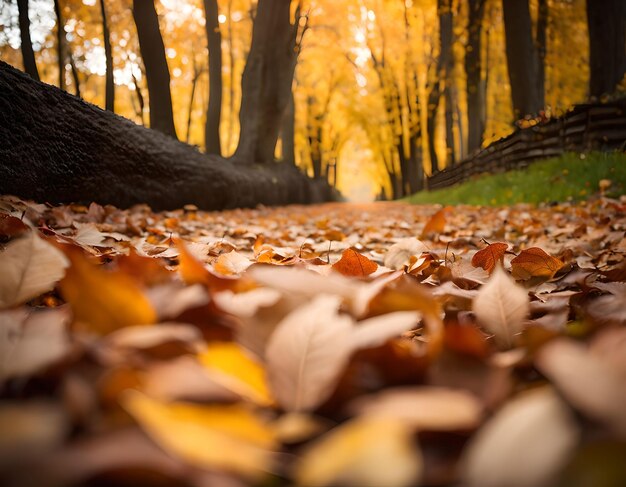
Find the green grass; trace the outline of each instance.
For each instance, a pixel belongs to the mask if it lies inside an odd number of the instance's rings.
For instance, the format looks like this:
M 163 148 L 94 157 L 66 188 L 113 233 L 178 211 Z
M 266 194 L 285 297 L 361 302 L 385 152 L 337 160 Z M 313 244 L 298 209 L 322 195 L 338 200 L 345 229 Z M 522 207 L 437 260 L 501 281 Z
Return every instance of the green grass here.
M 606 194 L 615 197 L 626 193 L 626 153 L 607 153 L 593 152 L 588 154 L 568 153 L 562 156 L 531 164 L 528 168 L 495 175 L 481 175 L 456 186 L 430 192 L 425 191 L 408 197 L 405 201 L 416 204 L 424 204 L 437 203 L 445 205 L 465 204 L 498 206 L 519 203 L 530 203 L 534 204 L 582 200 L 599 193 L 599 180 L 608 179 L 612 183 Z

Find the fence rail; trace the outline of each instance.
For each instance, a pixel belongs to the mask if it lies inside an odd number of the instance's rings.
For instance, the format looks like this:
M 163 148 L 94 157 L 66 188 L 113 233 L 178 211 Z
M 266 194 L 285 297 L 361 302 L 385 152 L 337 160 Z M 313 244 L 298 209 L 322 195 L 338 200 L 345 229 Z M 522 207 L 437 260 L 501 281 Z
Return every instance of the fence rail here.
M 473 176 L 484 173 L 493 174 L 526 167 L 537 160 L 560 155 L 565 152 L 596 150 L 607 151 L 626 148 L 626 97 L 607 103 L 577 105 L 565 115 L 534 126 L 516 130 L 510 135 L 495 142 L 460 162 L 435 174 L 427 179 L 427 186 L 430 190 L 448 187 L 464 181 Z

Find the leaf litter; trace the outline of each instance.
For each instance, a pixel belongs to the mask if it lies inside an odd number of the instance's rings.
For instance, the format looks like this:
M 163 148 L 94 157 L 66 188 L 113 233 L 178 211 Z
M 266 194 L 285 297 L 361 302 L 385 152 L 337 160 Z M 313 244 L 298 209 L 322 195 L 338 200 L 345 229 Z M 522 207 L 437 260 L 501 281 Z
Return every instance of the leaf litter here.
M 6 196 L 0 198 L 0 453 L 0 480 L 3 485 L 108 485 L 263 486 L 268 485 L 365 486 L 565 486 L 582 476 L 594 485 L 625 485 L 626 477 L 621 460 L 626 448 L 626 201 L 605 198 L 541 207 L 518 205 L 506 208 L 413 206 L 400 203 L 340 204 L 203 212 L 192 206 L 159 214 L 142 205 L 126 210 L 97 205 L 43 205 Z

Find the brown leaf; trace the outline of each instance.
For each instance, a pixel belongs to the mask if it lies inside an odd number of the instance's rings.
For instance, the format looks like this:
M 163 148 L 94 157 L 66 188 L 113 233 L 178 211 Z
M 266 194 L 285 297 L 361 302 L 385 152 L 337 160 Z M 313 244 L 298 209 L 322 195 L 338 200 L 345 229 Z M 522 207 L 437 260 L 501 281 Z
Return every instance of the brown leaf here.
M 363 277 L 373 273 L 377 270 L 378 265 L 352 248 L 344 249 L 340 260 L 333 264 L 332 268 L 336 271 L 346 276 L 359 277 Z
M 518 280 L 527 280 L 533 277 L 542 277 L 550 280 L 564 265 L 562 261 L 551 256 L 539 247 L 533 247 L 524 250 L 516 257 L 511 262 L 513 277 Z
M 424 238 L 430 235 L 435 234 L 439 234 L 443 232 L 445 228 L 446 222 L 446 218 L 447 214 L 451 211 L 452 207 L 444 207 L 435 213 L 426 224 L 421 234 L 421 238 Z
M 498 263 L 502 264 L 504 255 L 508 247 L 508 244 L 500 242 L 496 242 L 489 245 L 476 253 L 473 257 L 471 262 L 474 267 L 480 267 L 491 273 Z

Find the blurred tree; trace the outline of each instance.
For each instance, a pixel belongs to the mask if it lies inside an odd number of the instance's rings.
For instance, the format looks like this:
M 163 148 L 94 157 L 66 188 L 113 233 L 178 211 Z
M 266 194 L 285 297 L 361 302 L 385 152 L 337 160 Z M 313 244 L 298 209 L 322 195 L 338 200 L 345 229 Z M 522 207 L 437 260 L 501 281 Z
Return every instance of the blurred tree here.
M 21 50 L 25 72 L 31 76 L 34 79 L 39 81 L 40 79 L 36 63 L 30 32 L 29 5 L 29 0 L 17 0 L 18 11 L 19 29 L 20 27 Z
M 626 0 L 586 0 L 589 37 L 590 65 L 589 95 L 593 97 L 600 97 L 614 92 L 626 74 Z
M 205 15 L 205 25 L 208 44 L 209 88 L 209 97 L 205 128 L 205 144 L 207 153 L 212 154 L 221 155 L 220 130 L 220 126 L 222 103 L 222 55 L 221 50 L 222 38 L 218 18 L 219 14 L 217 0 L 203 0 Z
M 297 56 L 295 48 L 299 30 L 299 18 L 300 4 L 298 6 L 294 23 L 290 23 L 291 15 L 290 0 L 259 0 L 254 21 L 251 46 L 242 78 L 242 99 L 240 111 L 240 137 L 238 146 L 234 156 L 243 161 L 265 163 L 274 160 L 274 153 L 284 112 L 289 102 Z
M 159 28 L 159 21 L 153 0 L 133 0 L 133 16 L 135 21 L 141 54 L 143 61 L 148 86 L 150 110 L 150 127 L 173 137 L 177 138 L 173 117 L 172 102 L 170 87 L 170 76 L 166 58 L 164 43 Z
M 467 104 L 468 134 L 467 149 L 470 154 L 481 147 L 484 135 L 486 115 L 486 83 L 482 73 L 483 68 L 482 61 L 482 38 L 483 22 L 486 0 L 468 0 L 468 25 L 467 29 L 468 35 L 465 56 L 465 68 L 467 80 Z
M 115 100 L 115 90 L 113 64 L 113 59 L 107 18 L 105 4 L 105 0 L 100 0 L 100 8 L 102 23 L 102 31 L 104 46 L 106 67 L 105 82 L 105 108 L 110 111 L 114 112 Z
M 532 22 L 528 0 L 502 0 L 505 30 L 507 62 L 510 81 L 514 115 L 515 120 L 520 119 L 528 115 L 537 115 L 544 107 L 543 77 L 542 75 L 540 55 L 533 37 Z

